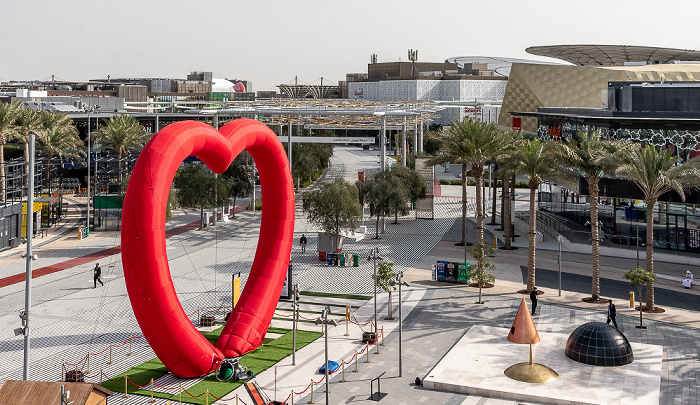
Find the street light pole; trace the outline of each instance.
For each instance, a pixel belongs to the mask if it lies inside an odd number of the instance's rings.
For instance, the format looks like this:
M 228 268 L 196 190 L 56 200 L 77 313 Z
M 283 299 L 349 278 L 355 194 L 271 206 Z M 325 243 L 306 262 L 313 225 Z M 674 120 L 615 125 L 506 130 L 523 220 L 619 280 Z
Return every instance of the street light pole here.
M 26 254 L 21 255 L 26 259 L 25 292 L 25 310 L 20 312 L 20 317 L 22 321 L 22 328 L 15 329 L 15 335 L 22 333 L 24 338 L 23 380 L 29 380 L 29 373 L 30 325 L 31 294 L 32 262 L 36 257 L 33 255 L 32 248 L 33 224 L 34 181 L 35 135 L 30 133 L 29 148 L 27 204 L 26 223 L 26 239 L 27 249 Z
M 337 326 L 337 322 L 334 320 L 328 320 L 328 316 L 331 312 L 330 307 L 326 306 L 322 312 L 321 316 L 315 320 L 314 324 L 318 325 L 320 324 L 324 325 L 325 345 L 325 367 L 324 365 L 325 373 L 325 390 L 326 404 L 329 404 L 329 395 L 330 391 L 329 386 L 329 372 L 328 349 L 328 325 Z
M 402 293 L 401 289 L 402 285 L 409 287 L 409 284 L 408 284 L 401 279 L 403 279 L 404 271 L 400 271 L 396 276 L 396 280 L 395 281 L 398 285 L 398 296 L 399 304 L 398 313 L 399 319 L 399 377 L 402 377 Z
M 377 265 L 376 260 L 383 260 L 378 254 L 378 249 L 376 246 L 372 251 L 372 252 L 368 258 L 368 260 L 372 260 L 374 264 L 374 272 L 373 276 L 374 292 L 374 331 L 376 337 L 378 332 L 377 303 Z
M 298 285 L 296 282 L 293 287 L 293 301 L 292 305 L 293 311 L 293 348 L 292 365 L 296 365 L 295 357 L 296 349 L 296 330 L 298 318 L 299 304 L 298 305 L 299 298 L 299 294 Z
M 90 113 L 97 113 L 100 107 L 99 105 L 95 105 L 90 107 L 85 106 L 84 109 L 87 114 L 87 221 L 86 225 L 89 232 L 90 224 L 90 199 L 91 177 L 90 173 L 91 167 L 91 136 L 90 117 Z
M 559 245 L 558 258 L 559 284 L 559 296 L 561 296 L 562 283 L 561 278 L 561 254 L 562 256 L 561 250 L 563 239 L 561 235 L 558 235 L 557 240 L 557 241 Z

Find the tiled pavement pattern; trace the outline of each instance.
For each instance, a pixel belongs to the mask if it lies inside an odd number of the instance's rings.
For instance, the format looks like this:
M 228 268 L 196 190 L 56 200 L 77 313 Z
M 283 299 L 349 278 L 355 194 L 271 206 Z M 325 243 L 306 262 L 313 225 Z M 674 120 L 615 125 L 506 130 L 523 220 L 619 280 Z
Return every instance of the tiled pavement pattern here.
M 140 336 L 124 287 L 119 254 L 100 260 L 106 285 L 92 290 L 91 263 L 33 280 L 32 352 L 30 374 L 32 378 L 56 381 L 60 375 L 62 358 L 75 363 L 87 353 L 101 351 L 111 343 L 123 343 L 131 336 Z M 474 306 L 475 294 L 442 284 L 428 290 L 424 298 L 404 322 L 404 378 L 396 378 L 397 331 L 387 335 L 385 351 L 358 373 L 346 377 L 351 381 L 340 387 L 333 378 L 332 403 L 363 403 L 369 395 L 369 379 L 386 370 L 381 388 L 390 394 L 381 403 L 500 404 L 509 402 L 429 391 L 410 385 L 416 376 L 422 377 L 448 350 L 471 324 L 509 327 L 519 300 L 502 296 L 487 296 L 485 306 Z M 257 244 L 259 214 L 240 213 L 235 221 L 202 231 L 192 231 L 168 239 L 171 273 L 185 312 L 194 314 L 198 307 L 214 309 L 230 303 L 231 274 L 240 271 L 244 282 Z M 359 268 L 329 268 L 316 260 L 314 228 L 305 222 L 301 214 L 295 228 L 295 239 L 305 232 L 311 243 L 306 254 L 301 255 L 297 244 L 292 251 L 295 277 L 302 289 L 344 292 L 371 292 L 371 263 L 365 259 L 372 247 L 377 246 L 385 258 L 396 262 L 399 269 L 412 267 L 421 256 L 430 251 L 460 215 L 459 200 L 452 198 L 436 205 L 436 220 L 414 220 L 409 217 L 400 218 L 400 225 L 386 224 L 387 233 L 379 240 L 373 240 L 374 220 L 367 219 L 369 238 L 358 242 L 347 241 L 345 252 L 359 252 L 363 258 Z M 661 403 L 697 404 L 698 358 L 700 337 L 697 329 L 650 320 L 644 321 L 650 328 L 643 332 L 634 328 L 637 317 L 618 316 L 618 321 L 630 340 L 665 345 Z M 19 326 L 17 311 L 23 307 L 23 284 L 3 287 L 0 297 L 0 322 L 7 326 L 0 332 L 0 380 L 21 377 L 22 339 L 13 336 L 12 329 Z M 590 320 L 601 320 L 599 311 L 542 303 L 541 314 L 535 321 L 542 331 L 571 331 L 577 325 Z M 38 266 L 118 245 L 116 237 L 88 241 L 72 249 L 39 251 Z M 379 163 L 351 148 L 337 148 L 331 169 L 354 181 L 358 167 Z M 149 352 L 144 339 L 134 339 L 132 350 L 138 355 L 126 357 L 127 347 L 115 348 L 113 355 L 120 360 L 109 371 L 115 375 L 127 368 L 137 357 Z M 15 274 L 25 269 L 22 260 L 0 266 L 0 272 Z M 106 369 L 106 352 L 91 359 L 91 370 Z M 197 220 L 197 212 L 178 217 L 181 224 Z M 115 396 L 109 403 L 121 403 Z

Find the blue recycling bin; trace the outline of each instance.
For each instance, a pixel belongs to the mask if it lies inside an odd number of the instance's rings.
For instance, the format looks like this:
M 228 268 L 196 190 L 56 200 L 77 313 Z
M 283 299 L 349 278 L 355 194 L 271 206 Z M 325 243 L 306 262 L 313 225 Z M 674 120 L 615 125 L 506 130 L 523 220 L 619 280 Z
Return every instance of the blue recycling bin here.
M 437 261 L 436 270 L 436 277 L 437 281 L 441 281 L 442 282 L 446 281 L 446 276 L 445 269 L 447 262 L 445 261 Z
M 330 266 L 333 264 L 333 253 L 331 252 L 327 252 L 326 255 L 327 261 L 327 265 Z

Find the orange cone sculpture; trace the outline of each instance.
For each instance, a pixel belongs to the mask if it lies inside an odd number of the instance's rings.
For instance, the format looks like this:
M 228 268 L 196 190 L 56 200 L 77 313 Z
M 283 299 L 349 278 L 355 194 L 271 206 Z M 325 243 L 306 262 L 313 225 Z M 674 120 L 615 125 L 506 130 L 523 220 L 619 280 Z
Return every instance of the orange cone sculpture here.
M 516 316 L 508 335 L 508 340 L 515 343 L 530 345 L 530 355 L 529 362 L 519 363 L 512 366 L 505 370 L 505 374 L 512 379 L 524 382 L 535 383 L 542 383 L 554 381 L 558 378 L 558 374 L 550 368 L 541 364 L 533 363 L 532 348 L 532 344 L 540 343 L 540 338 L 524 298 L 523 298 L 516 314 Z

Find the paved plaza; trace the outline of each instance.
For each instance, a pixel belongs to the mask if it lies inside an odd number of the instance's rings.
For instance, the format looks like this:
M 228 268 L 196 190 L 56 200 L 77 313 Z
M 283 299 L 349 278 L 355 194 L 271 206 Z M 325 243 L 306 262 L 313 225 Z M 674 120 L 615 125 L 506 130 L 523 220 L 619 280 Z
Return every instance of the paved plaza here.
M 375 221 L 365 209 L 366 238 L 360 240 L 346 239 L 344 252 L 361 254 L 360 267 L 331 267 L 317 260 L 317 229 L 306 221 L 298 200 L 295 241 L 304 233 L 309 240 L 305 255 L 296 244 L 292 249 L 293 276 L 302 291 L 373 295 L 372 264 L 366 257 L 375 246 L 382 257 L 396 263 L 395 269 L 404 270 L 411 287 L 403 289 L 402 377 L 398 377 L 398 320 L 384 320 L 388 311 L 387 293 L 378 294 L 378 324 L 385 329 L 384 346 L 368 348 L 370 363 L 358 362 L 359 373 L 351 373 L 347 364 L 344 384 L 338 374 L 331 377 L 330 404 L 370 404 L 370 381 L 383 373 L 381 384 L 384 404 L 511 404 L 524 402 L 430 390 L 415 385 L 416 376 L 422 379 L 473 326 L 510 328 L 522 296 L 516 292 L 524 286 L 522 266 L 527 266 L 526 237 L 516 238 L 517 251 L 498 250 L 494 258 L 496 287 L 483 290 L 485 304 L 475 304 L 479 290 L 469 286 L 432 282 L 430 268 L 437 260 L 464 260 L 464 248 L 455 245 L 461 231 L 461 192 L 458 186 L 443 186 L 435 205 L 435 220 L 416 220 L 414 214 L 399 218 L 399 225 L 387 219 L 381 239 L 374 239 Z M 94 233 L 82 242 L 69 230 L 81 213 L 80 199 L 71 205 L 65 234 L 50 231 L 43 244 L 38 238 L 34 268 L 62 268 L 33 279 L 30 379 L 59 381 L 65 364 L 79 363 L 90 352 L 90 382 L 99 382 L 99 369 L 109 378 L 154 357 L 134 318 L 124 284 L 117 232 Z M 694 255 L 674 255 L 659 251 L 655 268 L 661 274 L 656 286 L 662 290 L 664 314 L 645 314 L 646 330 L 637 329 L 638 313 L 627 306 L 630 288 L 625 288 L 622 273 L 635 265 L 635 257 L 628 252 L 601 257 L 602 296 L 617 301 L 619 327 L 632 343 L 663 346 L 659 404 L 696 404 L 700 365 L 700 313 L 698 289 L 684 290 L 677 279 L 700 257 Z M 257 245 L 260 213 L 240 212 L 234 219 L 200 231 L 191 226 L 200 218 L 197 210 L 179 210 L 166 228 L 172 235 L 166 240 L 172 279 L 184 310 L 194 322 L 203 310 L 222 318 L 231 305 L 231 276 L 239 271 L 244 285 Z M 537 283 L 544 291 L 534 322 L 541 333 L 568 334 L 584 322 L 604 321 L 606 306 L 581 303 L 590 282 L 590 255 L 564 251 L 562 267 L 564 271 L 562 296 L 558 296 L 556 242 L 546 237 L 537 247 Z M 314 371 L 323 363 L 323 338 L 297 352 L 297 367 L 286 357 L 274 371 L 273 367 L 255 377 L 271 399 L 285 400 L 291 391 L 303 392 L 311 380 L 319 381 L 323 376 Z M 13 329 L 20 326 L 18 311 L 24 307 L 24 281 L 0 287 L 0 322 L 7 326 L 0 331 L 0 380 L 22 378 L 22 338 L 14 336 Z M 358 170 L 378 169 L 378 152 L 338 146 L 325 178 L 341 176 L 354 183 Z M 350 336 L 345 337 L 345 323 L 329 330 L 329 359 L 346 362 L 364 348 L 359 339 L 366 326 L 350 325 Z M 359 325 L 373 318 L 374 301 L 306 297 L 305 316 L 312 318 L 327 304 L 358 307 L 353 313 Z M 25 262 L 20 257 L 21 247 L 0 253 L 0 280 L 24 273 Z M 284 316 L 288 303 L 281 300 L 272 327 L 290 328 Z M 110 398 L 110 404 L 146 404 L 146 397 L 123 398 L 118 394 Z M 105 286 L 93 288 L 92 270 L 97 260 L 102 267 Z M 324 403 L 324 385 L 316 385 L 314 401 Z M 294 396 L 294 403 L 306 403 L 311 398 L 308 391 Z M 492 225 L 486 229 L 486 238 L 503 237 Z M 252 403 L 243 389 L 236 392 L 245 403 Z M 398 317 L 396 293 L 392 303 L 394 318 Z M 473 216 L 471 212 L 469 238 L 473 241 Z M 527 200 L 526 193 L 518 189 L 518 200 Z M 114 364 L 108 365 L 110 343 Z M 311 323 L 301 328 L 321 330 Z M 519 201 L 515 208 L 522 209 L 524 202 Z M 231 400 L 216 403 L 236 403 Z

